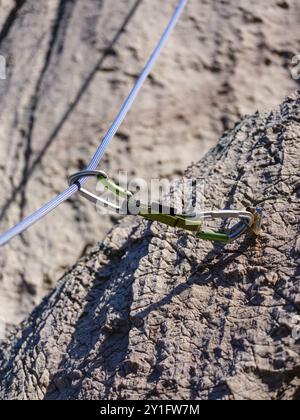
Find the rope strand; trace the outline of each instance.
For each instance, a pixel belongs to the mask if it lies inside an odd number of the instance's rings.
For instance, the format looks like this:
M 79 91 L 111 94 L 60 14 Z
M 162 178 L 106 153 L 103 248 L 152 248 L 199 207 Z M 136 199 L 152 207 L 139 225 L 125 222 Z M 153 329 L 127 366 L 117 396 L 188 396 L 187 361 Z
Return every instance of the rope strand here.
M 104 154 L 112 139 L 115 135 L 123 122 L 133 103 L 150 73 L 159 55 L 164 47 L 180 16 L 188 0 L 180 0 L 178 5 L 172 17 L 159 42 L 143 70 L 126 100 L 122 106 L 117 116 L 107 133 L 102 140 L 98 148 L 87 169 L 88 170 L 95 170 L 98 166 L 102 159 Z M 27 230 L 31 226 L 43 218 L 78 191 L 79 185 L 72 185 L 63 192 L 42 207 L 37 211 L 12 228 L 0 235 L 0 246 L 2 246 L 9 242 L 13 238 Z M 82 178 L 79 182 L 80 186 L 82 186 L 87 182 L 87 178 Z

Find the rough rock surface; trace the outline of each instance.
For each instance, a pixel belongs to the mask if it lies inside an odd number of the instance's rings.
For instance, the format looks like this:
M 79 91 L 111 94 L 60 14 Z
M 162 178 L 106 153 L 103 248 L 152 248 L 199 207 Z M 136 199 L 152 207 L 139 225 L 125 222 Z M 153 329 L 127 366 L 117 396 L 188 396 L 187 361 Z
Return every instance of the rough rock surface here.
M 8 79 L 0 82 L 0 172 L 1 178 L 0 211 L 0 227 L 3 231 L 37 208 L 65 187 L 67 174 L 82 167 L 89 161 L 101 136 L 106 130 L 163 29 L 177 1 L 143 0 L 121 0 L 114 2 L 107 0 L 56 0 L 46 1 L 24 0 L 0 0 L 0 53 L 8 59 Z M 190 0 L 184 15 L 131 113 L 105 158 L 103 169 L 115 174 L 119 169 L 149 180 L 150 176 L 172 177 L 180 175 L 190 162 L 201 157 L 223 132 L 244 114 L 280 103 L 286 95 L 295 89 L 296 83 L 290 76 L 290 58 L 299 52 L 299 0 L 271 0 L 267 2 L 242 0 Z M 100 218 L 89 204 L 76 197 L 46 220 L 0 251 L 0 322 L 16 322 L 23 318 L 54 284 L 57 278 L 84 253 L 86 249 L 102 238 L 112 225 L 110 218 Z
M 53 291 L 2 347 L 0 359 L 0 399 L 31 399 L 146 399 L 300 399 L 300 238 L 299 234 L 300 198 L 300 94 L 289 98 L 277 109 L 272 112 L 246 118 L 228 134 L 223 136 L 217 146 L 202 160 L 187 170 L 185 178 L 201 177 L 206 180 L 205 194 L 208 205 L 229 207 L 262 206 L 266 215 L 261 238 L 255 240 L 251 235 L 225 247 L 197 240 L 192 235 L 140 219 L 126 218 L 98 245 L 63 277 Z M 180 184 L 176 188 L 175 203 L 181 200 Z

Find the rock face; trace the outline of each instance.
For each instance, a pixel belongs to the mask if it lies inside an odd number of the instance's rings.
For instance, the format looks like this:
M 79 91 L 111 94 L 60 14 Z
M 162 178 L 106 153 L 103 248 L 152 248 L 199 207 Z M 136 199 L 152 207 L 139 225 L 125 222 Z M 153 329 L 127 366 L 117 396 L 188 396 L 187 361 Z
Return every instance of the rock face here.
M 299 234 L 300 198 L 300 93 L 287 99 L 278 109 L 266 114 L 256 114 L 243 120 L 234 130 L 222 137 L 218 145 L 202 160 L 188 169 L 184 178 L 202 178 L 206 180 L 205 194 L 208 206 L 234 208 L 260 205 L 264 210 L 265 218 L 261 237 L 256 240 L 250 235 L 224 247 L 195 239 L 193 235 L 157 224 L 129 217 L 120 222 L 101 244 L 96 246 L 63 277 L 53 291 L 2 347 L 0 369 L 0 399 L 157 399 L 300 399 L 300 238 Z M 175 202 L 181 199 L 181 184 L 176 189 Z
M 143 0 L 121 0 L 116 3 L 108 0 L 54 0 L 43 2 L 32 0 L 0 0 L 0 54 L 7 58 L 7 80 L 0 80 L 0 172 L 1 178 L 0 211 L 0 229 L 8 228 L 65 188 L 67 175 L 88 163 L 102 135 L 108 127 L 161 33 L 177 1 Z M 290 73 L 292 56 L 299 53 L 299 0 L 270 0 L 266 3 L 259 0 L 198 1 L 190 0 L 184 15 L 147 84 L 105 158 L 102 168 L 114 176 L 119 169 L 147 180 L 153 176 L 170 178 L 180 175 L 191 161 L 199 159 L 217 140 L 220 135 L 244 114 L 277 104 L 297 86 Z M 54 285 L 59 277 L 111 228 L 113 220 L 100 218 L 89 204 L 76 197 L 46 220 L 0 251 L 0 322 L 19 322 Z

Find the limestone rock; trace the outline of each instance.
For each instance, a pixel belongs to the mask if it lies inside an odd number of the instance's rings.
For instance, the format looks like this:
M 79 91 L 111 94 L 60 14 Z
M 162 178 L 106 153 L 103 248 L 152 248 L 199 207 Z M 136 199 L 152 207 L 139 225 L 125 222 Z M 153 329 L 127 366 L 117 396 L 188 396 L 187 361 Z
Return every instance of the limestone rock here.
M 300 286 L 299 256 L 300 176 L 299 166 L 300 146 L 300 97 L 298 93 L 269 114 L 256 114 L 243 120 L 231 131 L 223 136 L 217 146 L 202 160 L 188 169 L 184 178 L 200 177 L 206 180 L 205 192 L 207 205 L 218 208 L 221 201 L 226 208 L 240 208 L 259 205 L 264 209 L 265 217 L 261 238 L 255 240 L 250 234 L 225 247 L 197 240 L 190 234 L 129 217 L 120 222 L 101 244 L 97 245 L 64 276 L 53 291 L 1 348 L 0 363 L 0 399 L 7 399 L 220 399 L 300 399 L 300 308 L 299 304 Z M 181 188 L 179 183 L 176 189 L 179 200 Z
M 0 0 L 0 54 L 7 58 L 7 80 L 0 80 L 0 174 L 1 178 L 0 211 L 0 231 L 13 225 L 66 187 L 66 176 L 87 164 L 163 30 L 178 0 L 141 0 L 55 0 L 47 1 L 25 0 Z M 298 85 L 291 77 L 291 58 L 299 52 L 299 1 L 228 0 L 224 1 L 189 0 L 186 11 L 119 134 L 113 142 L 101 166 L 113 176 L 120 170 L 148 180 L 154 176 L 172 178 L 180 176 L 190 162 L 200 159 L 211 146 L 215 145 L 220 135 L 244 115 L 276 105 Z M 23 319 L 52 287 L 61 275 L 110 230 L 114 222 L 110 217 L 100 218 L 89 204 L 75 196 L 71 201 L 19 238 L 0 251 L 0 323 L 16 323 Z

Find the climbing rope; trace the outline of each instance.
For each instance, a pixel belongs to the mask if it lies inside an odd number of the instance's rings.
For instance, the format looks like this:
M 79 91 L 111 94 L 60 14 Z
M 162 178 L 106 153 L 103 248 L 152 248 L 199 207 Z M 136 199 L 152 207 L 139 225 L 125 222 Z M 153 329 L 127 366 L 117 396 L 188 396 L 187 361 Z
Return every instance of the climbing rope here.
M 97 170 L 96 169 L 101 161 L 106 150 L 112 139 L 115 135 L 125 118 L 142 87 L 145 81 L 149 75 L 158 57 L 165 45 L 186 5 L 187 0 L 180 0 L 176 9 L 171 18 L 169 23 L 150 58 L 120 110 L 117 116 L 98 148 L 87 169 L 89 171 Z M 46 204 L 37 211 L 12 228 L 0 235 L 0 246 L 4 245 L 12 239 L 25 231 L 31 226 L 43 218 L 81 189 L 87 181 L 89 177 L 85 177 L 79 178 L 76 183 L 70 185 L 70 187 Z

